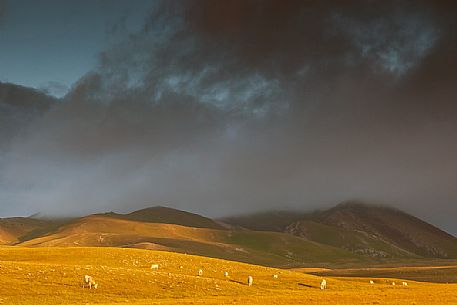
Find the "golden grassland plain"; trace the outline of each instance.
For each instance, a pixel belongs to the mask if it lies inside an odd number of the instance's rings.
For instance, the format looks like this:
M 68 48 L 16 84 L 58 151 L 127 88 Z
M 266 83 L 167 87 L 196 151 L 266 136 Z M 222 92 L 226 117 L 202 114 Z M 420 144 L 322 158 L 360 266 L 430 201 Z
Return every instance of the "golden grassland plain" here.
M 323 277 L 311 275 L 298 271 L 278 269 L 198 256 L 159 251 L 119 248 L 37 248 L 3 247 L 0 251 L 0 304 L 196 304 L 358 304 L 457 304 L 457 284 L 433 283 L 408 281 L 408 286 L 399 285 L 403 280 L 388 278 L 337 277 L 325 276 L 328 288 L 320 291 L 319 286 Z M 82 279 L 85 274 L 91 275 L 99 285 L 97 290 L 82 288 Z M 249 287 L 246 280 L 250 274 L 254 279 L 253 286 Z M 160 268 L 156 271 L 150 269 L 151 264 L 158 264 Z M 199 268 L 203 270 L 203 276 L 197 276 Z M 229 277 L 224 277 L 224 272 L 229 272 Z M 371 278 L 376 284 L 369 284 Z M 392 286 L 394 280 L 398 285 Z

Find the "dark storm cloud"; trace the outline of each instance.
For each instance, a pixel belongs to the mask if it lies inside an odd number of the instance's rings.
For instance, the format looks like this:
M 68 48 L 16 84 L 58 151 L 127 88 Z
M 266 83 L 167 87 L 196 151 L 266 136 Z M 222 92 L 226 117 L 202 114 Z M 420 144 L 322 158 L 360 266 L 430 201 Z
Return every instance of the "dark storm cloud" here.
M 37 90 L 32 89 L 12 84 L 0 82 L 0 141 L 2 144 L 0 147 L 0 152 L 5 150 L 8 146 L 10 140 L 25 130 L 28 122 L 41 115 L 51 108 L 56 101 L 57 100 Z
M 455 66 L 457 55 L 455 31 L 456 10 L 453 2 L 399 1 L 196 1 L 176 2 L 156 2 L 142 30 L 129 36 L 101 54 L 98 67 L 76 83 L 68 95 L 42 117 L 30 123 L 27 135 L 16 139 L 3 159 L 1 185 L 9 202 L 20 203 L 24 211 L 45 210 L 49 213 L 70 213 L 115 209 L 124 211 L 155 204 L 163 204 L 211 215 L 275 208 L 313 208 L 332 205 L 353 198 L 396 205 L 456 232 L 453 220 L 457 195 L 451 182 L 457 179 L 455 104 Z M 433 205 L 436 213 L 428 212 Z

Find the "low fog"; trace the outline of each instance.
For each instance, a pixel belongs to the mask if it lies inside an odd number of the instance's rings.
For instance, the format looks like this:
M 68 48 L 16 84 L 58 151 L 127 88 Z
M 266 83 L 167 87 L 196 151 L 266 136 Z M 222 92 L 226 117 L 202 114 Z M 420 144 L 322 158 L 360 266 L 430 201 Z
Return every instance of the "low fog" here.
M 40 212 L 49 215 L 74 215 L 110 211 L 124 212 L 155 205 L 164 205 L 214 217 L 272 209 L 290 209 L 307 210 L 330 207 L 346 200 L 356 199 L 371 203 L 392 205 L 422 218 L 452 233 L 456 234 L 457 168 L 457 86 L 457 10 L 452 1 L 167 1 L 154 3 L 140 32 L 121 36 L 123 23 L 117 24 L 117 38 L 99 56 L 97 66 L 81 78 L 64 97 L 57 99 L 39 91 L 4 83 L 0 87 L 0 213 L 2 217 Z M 9 13 L 0 9 L 0 19 Z

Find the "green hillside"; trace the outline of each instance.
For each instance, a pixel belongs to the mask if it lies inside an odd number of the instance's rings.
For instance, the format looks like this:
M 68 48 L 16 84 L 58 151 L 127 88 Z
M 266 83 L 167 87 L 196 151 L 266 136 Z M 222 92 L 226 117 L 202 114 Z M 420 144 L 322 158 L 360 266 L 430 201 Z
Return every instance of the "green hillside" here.
M 297 221 L 289 226 L 284 231 L 302 238 L 344 249 L 363 255 L 377 258 L 398 257 L 413 257 L 415 255 L 400 248 L 392 244 L 390 244 L 380 239 L 373 235 L 366 234 L 365 232 L 348 230 L 311 221 Z
M 229 217 L 219 218 L 220 221 L 231 225 L 236 227 L 240 227 L 252 230 L 259 231 L 276 231 L 280 232 L 284 230 L 287 226 L 296 221 L 301 220 L 307 216 L 307 214 L 302 212 L 286 211 L 264 211 L 266 212 L 253 213 L 245 215 L 240 215 Z

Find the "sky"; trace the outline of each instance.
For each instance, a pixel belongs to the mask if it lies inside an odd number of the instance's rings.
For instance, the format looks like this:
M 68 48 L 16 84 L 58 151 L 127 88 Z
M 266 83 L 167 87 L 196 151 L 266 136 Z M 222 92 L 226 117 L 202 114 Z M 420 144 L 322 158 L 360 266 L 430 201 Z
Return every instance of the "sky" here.
M 109 211 L 125 212 L 154 205 L 164 205 L 215 217 L 273 209 L 307 210 L 331 207 L 347 199 L 396 206 L 456 235 L 457 165 L 457 86 L 457 8 L 453 1 L 305 1 L 248 0 L 218 1 L 203 0 L 175 1 L 107 1 L 0 1 L 0 193 L 0 216 L 27 215 L 39 212 L 49 215 L 70 215 Z
M 0 27 L 0 64 L 2 71 L 0 82 L 10 82 L 47 91 L 51 94 L 60 97 L 66 94 L 73 84 L 85 74 L 96 66 L 99 53 L 118 37 L 140 29 L 147 13 L 151 8 L 151 1 L 116 1 L 94 0 L 70 1 L 48 0 L 38 1 L 16 0 L 10 0 L 2 2 L 3 12 Z

